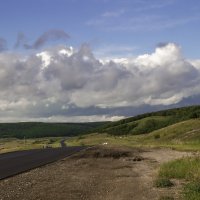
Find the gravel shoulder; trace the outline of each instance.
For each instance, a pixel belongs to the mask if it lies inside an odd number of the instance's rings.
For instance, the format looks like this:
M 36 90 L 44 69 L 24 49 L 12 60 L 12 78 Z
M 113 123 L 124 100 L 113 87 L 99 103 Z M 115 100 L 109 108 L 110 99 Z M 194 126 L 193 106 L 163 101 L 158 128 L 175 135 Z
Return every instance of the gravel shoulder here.
M 176 151 L 169 149 L 145 149 L 118 147 L 109 147 L 99 146 L 86 149 L 74 155 L 51 164 L 29 171 L 4 180 L 0 181 L 0 200 L 56 200 L 95 200 L 147 200 L 154 200 L 158 199 L 162 196 L 171 194 L 175 195 L 181 186 L 181 182 L 171 189 L 160 189 L 153 187 L 153 181 L 157 172 L 159 165 L 164 162 L 185 156 L 191 155 L 189 153 Z

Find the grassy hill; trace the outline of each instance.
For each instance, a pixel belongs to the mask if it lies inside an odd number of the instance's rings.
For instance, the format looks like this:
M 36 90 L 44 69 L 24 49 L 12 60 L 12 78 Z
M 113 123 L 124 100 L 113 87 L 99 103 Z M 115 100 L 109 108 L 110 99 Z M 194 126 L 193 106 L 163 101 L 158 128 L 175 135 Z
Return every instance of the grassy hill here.
M 88 145 L 86 146 L 92 145 L 105 144 L 121 146 L 140 147 L 168 147 L 177 149 L 182 150 L 200 150 L 200 119 L 192 119 L 180 122 L 151 132 L 146 134 L 134 135 L 129 134 L 125 135 L 117 135 L 105 133 L 100 133 L 102 134 L 97 133 L 89 134 L 81 136 L 73 137 L 68 140 L 68 145 Z
M 189 143 L 199 144 L 200 142 L 200 119 L 191 119 L 186 121 L 185 121 L 174 124 L 169 126 L 152 132 L 146 135 L 146 136 L 142 138 L 143 143 L 155 142 L 158 143 L 172 143 L 176 144 Z
M 189 106 L 191 107 L 187 107 L 172 109 L 161 111 L 156 112 L 148 113 L 125 119 L 119 121 L 106 124 L 100 131 L 114 135 L 128 135 L 126 134 L 136 135 L 148 133 L 177 123 L 180 122 L 191 119 L 195 119 L 200 117 L 200 106 Z
M 74 136 L 92 132 L 94 131 L 101 126 L 105 124 L 106 124 L 106 122 L 102 122 L 84 123 L 49 123 L 29 122 L 25 122 L 21 123 L 0 123 L 0 138 L 6 138 L 10 137 L 21 138 L 27 137 L 25 138 L 34 138 L 47 137 L 68 136 Z

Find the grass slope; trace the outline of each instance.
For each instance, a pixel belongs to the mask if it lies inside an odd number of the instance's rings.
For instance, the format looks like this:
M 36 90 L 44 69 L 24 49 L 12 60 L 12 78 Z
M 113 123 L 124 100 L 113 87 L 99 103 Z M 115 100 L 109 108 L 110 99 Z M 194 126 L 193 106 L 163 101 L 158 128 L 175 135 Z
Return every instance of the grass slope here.
M 200 143 L 200 119 L 191 119 L 189 120 L 177 123 L 161 129 L 154 131 L 143 137 L 143 141 L 150 142 L 155 142 L 159 143 L 168 142 L 176 144 L 183 143 Z
M 95 133 L 82 136 L 74 137 L 68 140 L 68 145 L 94 145 L 106 143 L 110 145 L 115 145 L 136 146 L 161 147 L 169 147 L 181 150 L 200 150 L 200 119 L 191 119 L 185 121 L 174 124 L 146 134 L 138 135 L 116 135 L 105 133 Z
M 200 116 L 200 106 L 189 106 L 191 107 L 186 107 L 167 110 L 150 113 L 148 113 L 125 119 L 119 121 L 106 124 L 100 131 L 101 132 L 105 132 L 114 135 L 124 135 L 129 134 L 136 135 L 148 133 L 179 122 L 191 119 L 199 118 Z

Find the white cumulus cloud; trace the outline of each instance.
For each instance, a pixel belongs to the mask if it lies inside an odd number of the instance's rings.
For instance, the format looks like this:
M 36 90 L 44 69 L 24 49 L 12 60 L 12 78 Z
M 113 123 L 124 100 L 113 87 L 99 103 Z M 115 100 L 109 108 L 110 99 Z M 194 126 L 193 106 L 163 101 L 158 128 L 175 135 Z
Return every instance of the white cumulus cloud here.
M 19 120 L 27 117 L 27 121 L 31 119 L 44 119 L 51 121 L 57 117 L 60 119 L 84 119 L 88 118 L 88 122 L 94 119 L 116 119 L 121 118 L 120 114 L 107 116 L 98 111 L 94 114 L 89 114 L 85 115 L 84 109 L 97 108 L 100 110 L 123 107 L 146 105 L 171 105 L 179 102 L 185 98 L 200 94 L 200 75 L 200 67 L 199 60 L 188 60 L 182 55 L 180 46 L 170 42 L 169 44 L 158 46 L 153 53 L 146 54 L 135 57 L 117 58 L 104 62 L 96 58 L 89 47 L 83 44 L 78 50 L 71 47 L 59 46 L 46 49 L 33 55 L 25 56 L 20 54 L 7 52 L 0 52 L 0 110 L 4 111 L 4 114 L 0 114 L 0 120 L 14 118 Z M 76 112 L 71 116 L 71 109 L 76 109 Z

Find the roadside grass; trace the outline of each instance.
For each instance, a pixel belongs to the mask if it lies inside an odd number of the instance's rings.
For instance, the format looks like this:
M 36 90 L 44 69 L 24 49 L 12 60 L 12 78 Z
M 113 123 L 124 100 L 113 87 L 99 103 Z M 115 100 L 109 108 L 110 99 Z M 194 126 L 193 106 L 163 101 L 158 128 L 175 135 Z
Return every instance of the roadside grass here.
M 198 141 L 194 141 L 178 143 L 176 144 L 172 142 L 167 141 L 167 142 L 163 141 L 159 143 L 156 138 L 154 142 L 154 140 L 148 140 L 148 143 L 146 137 L 148 137 L 148 135 L 132 135 L 116 136 L 105 133 L 92 133 L 94 134 L 90 134 L 79 136 L 66 138 L 68 139 L 65 142 L 67 146 L 87 146 L 100 145 L 105 144 L 103 145 L 120 146 L 136 147 L 155 148 L 159 148 L 161 147 L 168 148 L 185 151 L 195 151 L 200 150 L 200 142 Z M 42 148 L 47 145 L 54 147 L 60 147 L 60 143 L 61 137 L 52 137 L 48 138 L 44 138 L 26 139 L 27 140 L 22 139 L 10 138 L 0 139 L 0 153 L 11 151 L 23 150 L 30 149 L 38 148 Z
M 189 181 L 196 180 L 200 180 L 200 158 L 198 157 L 193 157 L 195 158 L 189 157 L 188 158 L 184 158 L 178 159 L 177 160 L 166 163 L 164 163 L 161 167 L 159 171 L 159 177 L 168 178 L 185 179 Z
M 184 187 L 183 188 L 181 195 L 184 200 L 199 200 L 200 198 L 200 158 L 198 157 L 187 157 L 179 159 L 162 164 L 159 170 L 157 179 L 169 179 L 167 180 L 174 179 L 181 179 L 185 181 L 186 183 Z
M 5 139 L 0 139 L 0 153 L 4 153 L 8 152 L 17 151 L 23 150 L 36 149 L 42 148 L 47 146 L 47 145 L 52 147 L 53 148 L 60 147 L 60 142 L 61 138 L 43 138 L 29 139 L 25 139 L 7 138 L 3 138 Z
M 129 141 L 128 143 L 125 138 L 127 137 L 125 136 L 120 136 L 122 137 L 114 136 L 104 133 L 101 134 L 95 133 L 91 134 L 90 134 L 82 136 L 76 137 L 68 138 L 67 143 L 68 146 L 79 146 L 83 145 L 88 146 L 99 145 L 103 144 L 108 145 L 123 145 L 127 146 L 129 145 Z M 130 141 L 130 144 L 135 143 L 134 140 L 132 141 Z
M 200 140 L 181 141 L 182 140 L 176 141 L 171 141 L 163 139 L 162 140 L 156 139 L 152 136 L 150 140 L 149 138 L 149 134 L 139 135 L 128 135 L 116 136 L 105 133 L 92 133 L 94 134 L 89 134 L 80 136 L 72 137 L 68 138 L 66 142 L 68 146 L 77 146 L 84 145 L 88 146 L 106 144 L 110 145 L 114 145 L 134 147 L 142 147 L 153 148 L 157 148 L 161 147 L 174 149 L 182 151 L 196 151 L 200 150 Z
M 200 182 L 194 181 L 196 182 L 191 182 L 185 185 L 183 191 L 183 198 L 187 200 L 199 200 L 200 198 Z

